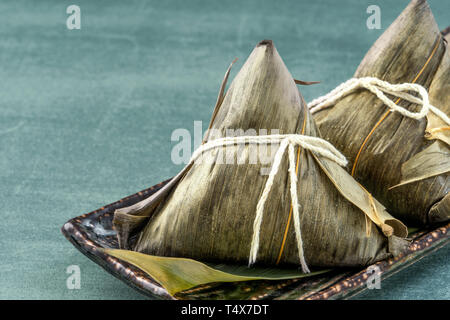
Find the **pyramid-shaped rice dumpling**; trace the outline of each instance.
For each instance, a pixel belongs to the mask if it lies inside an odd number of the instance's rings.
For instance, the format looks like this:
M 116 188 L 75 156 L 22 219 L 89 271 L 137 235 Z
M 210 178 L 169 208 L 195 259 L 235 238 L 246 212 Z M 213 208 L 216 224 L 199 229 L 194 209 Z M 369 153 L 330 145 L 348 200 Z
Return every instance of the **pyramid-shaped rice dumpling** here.
M 259 246 L 255 263 L 266 265 L 300 265 L 299 240 L 302 244 L 303 257 L 308 266 L 352 266 L 367 265 L 398 253 L 406 244 L 407 229 L 402 223 L 388 214 L 383 207 L 336 162 L 306 149 L 296 146 L 295 151 L 299 221 L 294 218 L 290 191 L 289 166 L 288 156 L 282 158 L 278 172 L 266 200 L 259 235 Z M 259 201 L 262 196 L 268 177 L 264 172 L 274 161 L 274 153 L 269 153 L 269 163 L 249 163 L 254 151 L 250 145 L 231 145 L 226 147 L 226 154 L 235 160 L 232 164 L 213 161 L 192 162 L 157 194 L 133 206 L 116 210 L 114 220 L 121 247 L 153 255 L 191 258 L 202 261 L 214 261 L 244 264 L 248 263 L 255 232 L 255 217 Z M 250 130 L 266 129 L 269 135 L 274 128 L 281 134 L 299 134 L 316 137 L 318 133 L 313 119 L 292 77 L 271 41 L 265 40 L 257 45 L 224 95 L 220 94 L 211 124 L 216 133 L 214 137 L 208 135 L 206 143 L 226 136 L 230 129 L 241 130 L 243 135 Z M 204 151 L 213 159 L 218 160 L 223 147 Z M 301 227 L 301 235 L 295 233 L 297 227 Z M 269 145 L 278 149 L 280 143 Z
M 424 118 L 414 119 L 403 115 L 390 109 L 373 93 L 364 89 L 357 90 L 341 98 L 327 108 L 317 111 L 314 116 L 323 138 L 334 144 L 349 160 L 348 170 L 354 178 L 367 188 L 393 215 L 410 225 L 418 226 L 446 221 L 450 219 L 449 175 L 450 167 L 450 124 L 442 120 L 450 114 L 450 48 L 439 30 L 426 0 L 413 0 L 401 14 L 381 36 L 370 49 L 354 74 L 354 78 L 373 77 L 386 81 L 391 84 L 412 83 L 419 84 L 429 91 L 429 102 L 445 114 L 441 118 L 430 110 Z M 397 98 L 391 100 L 411 112 L 418 112 L 423 106 Z

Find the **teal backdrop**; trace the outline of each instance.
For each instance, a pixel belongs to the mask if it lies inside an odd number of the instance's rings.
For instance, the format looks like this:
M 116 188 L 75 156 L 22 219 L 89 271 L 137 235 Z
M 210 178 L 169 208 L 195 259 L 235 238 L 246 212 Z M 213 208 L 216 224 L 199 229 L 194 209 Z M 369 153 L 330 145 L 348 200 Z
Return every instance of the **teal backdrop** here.
M 235 57 L 239 58 L 231 74 L 232 79 L 258 41 L 271 38 L 292 74 L 296 79 L 322 81 L 319 85 L 299 87 L 307 101 L 327 92 L 351 76 L 370 46 L 408 4 L 408 0 L 280 1 L 122 1 L 77 0 L 33 1 L 1 0 L 0 5 L 0 198 L 0 299 L 140 299 L 144 297 L 106 272 L 75 249 L 61 234 L 60 228 L 68 219 L 93 210 L 148 187 L 176 174 L 181 167 L 171 162 L 171 134 L 174 129 L 185 128 L 193 132 L 194 121 L 202 121 L 206 129 L 225 70 Z M 383 282 L 381 290 L 371 290 L 359 297 L 369 299 L 450 299 L 450 245 Z M 429 0 L 430 5 L 441 30 L 450 25 L 450 0 Z M 81 9 L 81 30 L 69 30 L 66 26 L 66 7 L 76 3 Z M 367 6 L 377 4 L 381 10 L 381 30 L 369 30 L 366 26 Z M 81 270 L 81 290 L 68 290 L 66 268 L 77 264 Z

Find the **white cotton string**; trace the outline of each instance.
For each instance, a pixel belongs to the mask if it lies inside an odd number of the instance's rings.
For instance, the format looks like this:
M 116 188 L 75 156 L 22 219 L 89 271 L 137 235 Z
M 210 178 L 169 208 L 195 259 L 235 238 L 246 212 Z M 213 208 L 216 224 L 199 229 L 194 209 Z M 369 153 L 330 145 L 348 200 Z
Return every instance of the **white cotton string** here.
M 374 94 L 386 105 L 392 110 L 412 119 L 420 119 L 424 117 L 431 111 L 444 121 L 448 125 L 450 125 L 450 118 L 443 112 L 429 103 L 428 93 L 425 88 L 418 84 L 412 83 L 392 84 L 374 77 L 365 77 L 363 78 L 352 78 L 337 87 L 327 94 L 312 101 L 307 105 L 311 112 L 314 113 L 331 106 L 344 96 L 360 88 L 365 88 Z M 421 110 L 417 112 L 412 112 L 396 104 L 384 94 L 386 93 L 402 99 L 422 106 Z M 408 93 L 410 91 L 415 92 L 422 98 L 417 97 Z
M 257 254 L 259 250 L 260 232 L 264 210 L 265 203 L 268 197 L 270 191 L 272 187 L 276 174 L 281 163 L 282 158 L 288 144 L 289 144 L 288 140 L 283 140 L 280 144 L 279 148 L 276 153 L 274 159 L 273 164 L 261 196 L 257 204 L 256 211 L 256 215 L 254 220 L 253 229 L 253 234 L 250 253 L 249 260 L 249 266 L 256 262 Z
M 192 155 L 190 162 L 194 162 L 206 151 L 225 146 L 241 144 L 265 144 L 280 143 L 279 147 L 274 157 L 273 163 L 261 196 L 256 207 L 256 214 L 253 227 L 253 234 L 249 259 L 249 266 L 256 262 L 260 239 L 260 232 L 264 210 L 265 203 L 268 197 L 274 181 L 275 177 L 279 170 L 286 148 L 288 148 L 289 158 L 290 193 L 293 209 L 294 225 L 300 262 L 303 272 L 309 273 L 310 271 L 305 261 L 301 233 L 298 198 L 297 193 L 297 176 L 295 166 L 294 146 L 299 146 L 305 149 L 309 150 L 317 155 L 325 157 L 334 161 L 342 166 L 347 166 L 347 159 L 330 143 L 320 138 L 296 134 L 287 134 L 285 135 L 245 136 L 220 138 L 208 142 L 200 146 Z
M 347 159 L 329 142 L 321 138 L 297 134 L 287 134 L 283 135 L 277 134 L 275 135 L 245 136 L 229 137 L 220 138 L 208 141 L 208 142 L 202 145 L 196 150 L 194 152 L 191 157 L 190 162 L 196 161 L 205 152 L 218 147 L 242 144 L 272 144 L 281 143 L 281 141 L 287 139 L 289 143 L 300 146 L 313 152 L 318 155 L 323 156 L 338 163 L 341 166 L 347 166 Z
M 299 212 L 299 206 L 297 194 L 297 174 L 296 172 L 294 146 L 291 144 L 289 144 L 289 164 L 290 184 L 291 198 L 293 210 L 294 226 L 297 243 L 298 252 L 303 273 L 311 273 L 306 263 L 304 255 L 303 243 L 301 235 L 300 219 Z

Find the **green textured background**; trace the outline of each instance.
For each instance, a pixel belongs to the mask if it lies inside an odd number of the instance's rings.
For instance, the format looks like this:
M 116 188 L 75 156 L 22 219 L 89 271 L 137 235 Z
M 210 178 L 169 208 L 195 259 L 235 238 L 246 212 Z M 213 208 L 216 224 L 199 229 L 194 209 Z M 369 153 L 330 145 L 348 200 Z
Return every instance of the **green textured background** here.
M 0 298 L 31 299 L 141 299 L 141 295 L 107 273 L 76 250 L 60 233 L 60 228 L 68 219 L 93 210 L 173 176 L 181 168 L 171 163 L 171 132 L 178 127 L 193 130 L 193 120 L 200 120 L 207 126 L 224 72 L 234 57 L 240 58 L 232 73 L 233 77 L 256 43 L 264 38 L 272 39 L 294 78 L 323 81 L 320 85 L 300 88 L 307 101 L 328 91 L 351 76 L 369 47 L 407 4 L 407 0 L 389 1 L 368 0 L 338 1 L 153 1 L 3 1 L 0 5 L 0 195 Z M 371 290 L 360 297 L 371 299 L 450 299 L 450 245 L 384 282 L 381 290 Z M 441 30 L 450 24 L 450 0 L 430 0 L 430 4 Z M 373 3 L 381 7 L 382 30 L 366 29 L 366 8 Z M 67 30 L 66 25 L 66 7 L 74 3 L 81 7 L 81 30 Z M 79 264 L 82 278 L 80 290 L 67 290 L 66 285 L 66 267 Z

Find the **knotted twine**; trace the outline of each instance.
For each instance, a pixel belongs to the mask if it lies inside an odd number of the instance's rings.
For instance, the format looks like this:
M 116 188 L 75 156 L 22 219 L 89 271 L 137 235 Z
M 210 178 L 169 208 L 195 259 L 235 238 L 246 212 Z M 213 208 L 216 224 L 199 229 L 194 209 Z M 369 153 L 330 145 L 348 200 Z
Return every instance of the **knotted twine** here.
M 297 134 L 285 134 L 283 135 L 272 135 L 250 136 L 227 137 L 211 140 L 200 146 L 193 154 L 190 160 L 190 164 L 194 162 L 205 152 L 220 147 L 232 145 L 247 144 L 280 144 L 275 154 L 272 166 L 261 196 L 256 207 L 256 214 L 253 226 L 253 234 L 249 259 L 249 266 L 256 262 L 259 247 L 261 226 L 264 210 L 265 203 L 271 190 L 275 177 L 279 170 L 284 153 L 288 148 L 288 153 L 290 188 L 290 193 L 293 209 L 294 226 L 299 257 L 300 262 L 303 272 L 309 273 L 310 271 L 305 260 L 301 232 L 298 197 L 297 192 L 297 176 L 295 168 L 295 156 L 294 147 L 298 146 L 310 151 L 317 155 L 325 157 L 334 161 L 341 166 L 347 166 L 347 159 L 331 144 L 321 138 Z
M 450 120 L 448 116 L 436 107 L 431 105 L 429 102 L 428 94 L 425 88 L 418 84 L 412 83 L 394 84 L 372 77 L 365 77 L 361 78 L 351 78 L 337 87 L 327 94 L 311 101 L 307 106 L 312 114 L 334 105 L 336 101 L 360 88 L 365 88 L 374 94 L 386 105 L 393 111 L 397 112 L 404 116 L 414 119 L 420 119 L 424 117 L 431 111 L 440 118 L 448 125 L 450 125 Z M 386 93 L 396 97 L 422 106 L 421 110 L 417 112 L 412 112 L 396 104 L 383 93 Z M 416 92 L 422 99 L 408 93 L 410 91 Z

